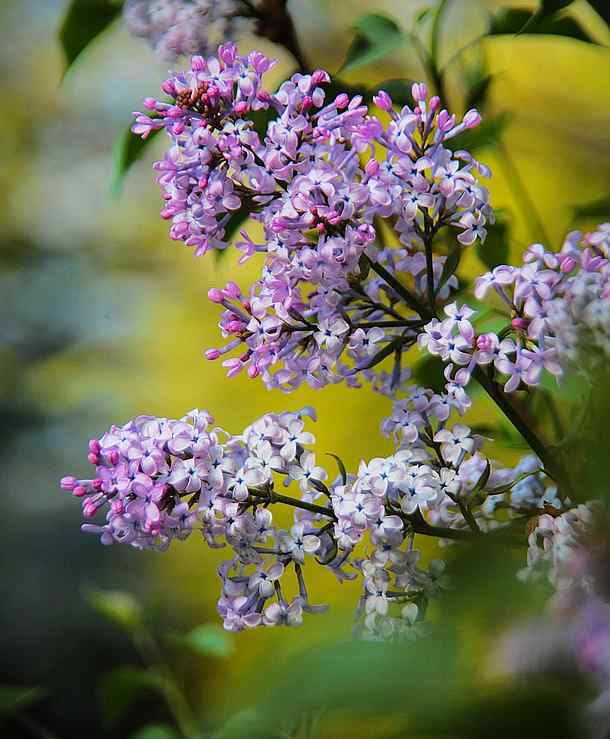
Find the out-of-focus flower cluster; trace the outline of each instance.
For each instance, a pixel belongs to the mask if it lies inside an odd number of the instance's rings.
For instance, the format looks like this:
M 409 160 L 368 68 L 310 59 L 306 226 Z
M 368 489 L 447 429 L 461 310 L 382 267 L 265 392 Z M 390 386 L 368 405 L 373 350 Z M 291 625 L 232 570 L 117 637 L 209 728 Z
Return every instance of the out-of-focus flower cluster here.
M 218 58 L 193 57 L 190 70 L 164 81 L 163 88 L 172 102 L 144 101 L 152 116 L 137 113 L 133 131 L 145 137 L 153 129 L 164 127 L 173 143 L 164 160 L 155 164 L 166 203 L 162 216 L 173 219 L 170 234 L 202 254 L 212 248 L 225 248 L 233 219 L 249 215 L 263 225 L 263 239 L 252 240 L 244 230 L 238 246 L 245 260 L 258 252 L 266 256 L 261 277 L 245 294 L 233 283 L 209 296 L 225 308 L 220 324 L 226 346 L 206 352 L 210 360 L 237 349 L 240 355 L 223 361 L 230 377 L 246 368 L 251 378 L 261 374 L 268 387 L 292 390 L 305 381 L 315 387 L 344 380 L 357 385 L 359 371 L 374 377 L 372 367 L 384 356 L 394 355 L 400 372 L 400 354 L 415 342 L 425 301 L 445 300 L 458 281 L 452 274 L 442 274 L 448 257 L 430 253 L 432 240 L 442 228 L 458 231 L 454 249 L 486 238 L 485 223 L 493 218 L 486 191 L 477 178 L 490 172 L 464 151 L 452 152 L 446 142 L 481 121 L 477 112 L 471 109 L 460 122 L 441 107 L 439 97 L 429 97 L 424 84 L 412 85 L 413 106 L 395 112 L 390 96 L 381 91 L 374 100 L 390 121 L 384 126 L 362 103 L 362 97 L 340 94 L 329 99 L 325 91 L 332 80 L 321 69 L 309 75 L 296 74 L 273 94 L 262 87 L 261 77 L 273 64 L 259 53 L 239 57 L 233 45 L 220 46 Z M 399 247 L 380 248 L 380 220 L 388 220 L 400 235 Z M 427 265 L 434 273 L 427 279 Z
M 546 513 L 534 519 L 529 537 L 528 564 L 519 576 L 526 581 L 549 582 L 555 590 L 544 618 L 514 629 L 503 637 L 493 655 L 493 670 L 522 677 L 561 674 L 566 678 L 584 678 L 598 694 L 587 707 L 583 720 L 583 735 L 600 739 L 607 736 L 610 729 L 610 592 L 608 570 L 610 554 L 607 513 L 598 500 L 562 512 Z
M 419 344 L 447 363 L 445 375 L 464 388 L 477 364 L 502 380 L 505 392 L 510 393 L 525 386 L 539 385 L 544 370 L 560 379 L 566 363 L 577 361 L 580 348 L 597 349 L 606 359 L 610 354 L 610 224 L 603 224 L 596 230 L 583 236 L 580 232 L 570 232 L 559 252 L 547 251 L 542 244 L 534 244 L 524 253 L 522 266 L 501 265 L 476 280 L 475 296 L 482 300 L 491 288 L 500 299 L 504 309 L 508 309 L 510 321 L 499 333 L 477 333 L 473 325 L 475 311 L 465 305 L 452 304 L 444 307 L 446 319 L 434 319 L 427 324 L 419 338 Z
M 220 41 L 232 39 L 248 22 L 245 18 L 247 7 L 239 0 L 127 0 L 124 7 L 124 16 L 127 27 L 131 34 L 146 39 L 161 58 L 173 60 L 181 56 L 196 54 L 208 54 Z

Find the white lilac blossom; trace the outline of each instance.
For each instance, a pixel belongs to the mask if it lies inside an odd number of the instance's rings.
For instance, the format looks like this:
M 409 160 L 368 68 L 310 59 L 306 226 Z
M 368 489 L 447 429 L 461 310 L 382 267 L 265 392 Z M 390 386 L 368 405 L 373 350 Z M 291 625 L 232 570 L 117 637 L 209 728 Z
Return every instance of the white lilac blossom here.
M 578 362 L 580 350 L 595 350 L 607 359 L 610 353 L 610 224 L 603 224 L 593 232 L 583 235 L 579 232 L 570 232 L 559 252 L 548 251 L 540 244 L 531 245 L 523 256 L 523 265 L 519 267 L 503 265 L 476 279 L 475 296 L 480 300 L 486 297 L 490 289 L 496 293 L 508 314 L 506 326 L 497 333 L 477 333 L 474 324 L 475 311 L 465 305 L 451 304 L 444 307 L 445 319 L 435 318 L 425 325 L 418 339 L 419 346 L 446 362 L 446 379 L 464 387 L 478 366 L 501 383 L 505 393 L 538 385 L 545 371 L 559 379 L 564 373 L 566 366 Z
M 462 423 L 451 423 L 451 411 L 460 407 L 451 397 L 410 385 L 405 399 L 395 401 L 392 413 L 382 424 L 383 431 L 397 441 L 393 455 L 361 462 L 356 475 L 344 473 L 332 481 L 310 447 L 316 439 L 305 427 L 307 418 L 316 418 L 311 407 L 294 413 L 266 414 L 235 436 L 220 429 L 206 411 L 194 410 L 178 420 L 141 415 L 89 442 L 88 460 L 96 469 L 91 479 L 63 478 L 60 485 L 82 501 L 85 532 L 96 533 L 104 544 L 123 543 L 139 549 L 162 550 L 197 531 L 211 547 L 231 547 L 232 555 L 218 570 L 223 584 L 218 609 L 226 629 L 300 623 L 304 613 L 315 613 L 324 607 L 310 603 L 304 573 L 316 563 L 329 569 L 340 581 L 362 575 L 363 589 L 358 630 L 368 638 L 412 638 L 421 632 L 421 622 L 429 600 L 443 588 L 442 563 L 434 561 L 422 569 L 414 542 L 415 534 L 436 536 L 442 540 L 465 539 L 510 523 L 511 517 L 537 514 L 553 497 L 545 474 L 537 460 L 526 457 L 515 470 L 504 469 L 482 455 L 483 440 Z M 271 508 L 278 503 L 294 508 L 293 524 L 288 529 L 277 526 Z M 284 584 L 289 576 L 296 578 L 298 595 L 289 600 Z M 495 512 L 509 510 L 508 523 L 496 520 Z M 293 490 L 290 496 L 277 491 L 277 486 Z M 558 515 L 568 502 L 558 501 Z M 104 513 L 104 522 L 93 520 Z
M 225 308 L 219 323 L 226 346 L 205 352 L 212 361 L 235 350 L 239 355 L 223 360 L 230 377 L 246 368 L 250 377 L 261 376 L 268 387 L 291 391 L 304 382 L 316 388 L 343 380 L 356 387 L 360 375 L 378 383 L 377 362 L 393 354 L 397 367 L 387 385 L 395 387 L 402 353 L 415 343 L 419 329 L 431 309 L 420 310 L 432 291 L 438 300 L 445 300 L 458 283 L 454 275 L 442 275 L 447 256 L 429 254 L 433 237 L 444 228 L 454 235 L 455 248 L 485 239 L 485 222 L 494 220 L 486 190 L 478 180 L 490 172 L 465 151 L 452 151 L 446 142 L 481 121 L 477 112 L 469 111 L 460 122 L 442 108 L 438 97 L 429 97 L 424 84 L 413 85 L 414 105 L 395 112 L 390 97 L 382 91 L 375 98 L 376 105 L 388 114 L 389 122 L 385 127 L 358 96 L 327 96 L 330 77 L 325 71 L 294 75 L 273 94 L 262 87 L 262 75 L 274 64 L 256 52 L 242 58 L 231 44 L 221 46 L 217 57 L 193 57 L 190 69 L 163 82 L 170 103 L 149 99 L 144 102 L 153 116 L 138 114 L 132 131 L 146 137 L 152 129 L 164 128 L 173 143 L 164 160 L 155 164 L 166 204 L 162 216 L 172 220 L 171 237 L 195 248 L 195 254 L 226 247 L 232 219 L 246 213 L 263 226 L 264 238 L 254 240 L 243 230 L 237 244 L 244 260 L 260 253 L 264 258 L 260 279 L 244 293 L 235 283 L 210 291 L 209 298 Z M 390 221 L 401 239 L 399 247 L 381 248 L 377 220 Z M 254 123 L 257 111 L 265 110 L 270 122 L 256 130 Z
M 200 54 L 207 55 L 221 42 L 234 38 L 238 32 L 248 25 L 246 18 L 246 5 L 238 0 L 127 0 L 124 7 L 124 16 L 127 27 L 131 34 L 146 39 L 161 58 L 171 60 L 184 55 Z

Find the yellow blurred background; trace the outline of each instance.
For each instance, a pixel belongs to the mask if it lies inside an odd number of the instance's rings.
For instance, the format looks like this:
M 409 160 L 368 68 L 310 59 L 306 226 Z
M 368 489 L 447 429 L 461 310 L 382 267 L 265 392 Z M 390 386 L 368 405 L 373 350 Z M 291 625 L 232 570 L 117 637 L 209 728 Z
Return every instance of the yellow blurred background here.
M 2 274 L 3 312 L 0 374 L 6 451 L 3 499 L 14 513 L 20 538 L 11 552 L 12 571 L 27 573 L 29 585 L 4 600 L 1 624 L 14 621 L 27 604 L 53 613 L 52 633 L 59 633 L 68 606 L 56 598 L 80 599 L 79 587 L 89 584 L 123 587 L 126 576 L 137 581 L 145 605 L 168 616 L 175 625 L 214 621 L 218 582 L 215 570 L 224 553 L 209 551 L 196 535 L 164 555 L 108 550 L 79 532 L 79 507 L 56 487 L 59 475 L 86 472 L 86 440 L 141 412 L 178 417 L 193 407 L 208 408 L 220 426 L 236 433 L 262 413 L 313 405 L 317 411 L 317 453 L 336 452 L 352 470 L 361 458 L 388 454 L 391 445 L 377 431 L 390 406 L 386 399 L 340 386 L 317 392 L 305 388 L 291 395 L 267 392 L 261 383 L 242 376 L 227 381 L 220 363 L 205 362 L 201 351 L 218 344 L 217 308 L 206 299 L 208 289 L 232 279 L 246 287 L 256 275 L 258 264 L 237 265 L 235 254 L 195 259 L 190 250 L 169 240 L 151 167 L 166 143 L 159 138 L 130 172 L 121 198 L 111 197 L 112 145 L 146 95 L 155 95 L 168 67 L 141 40 L 130 38 L 120 22 L 88 49 L 62 82 L 63 60 L 55 35 L 66 3 L 59 0 L 5 0 L 0 9 L 2 86 L 0 97 Z M 610 63 L 609 32 L 584 2 L 575 2 L 571 10 L 600 42 L 600 46 L 558 37 L 503 37 L 485 40 L 481 52 L 494 79 L 489 105 L 493 114 L 509 112 L 511 121 L 503 139 L 554 249 L 574 226 L 572 207 L 610 196 Z M 306 646 L 335 636 L 349 637 L 358 584 L 337 584 L 327 572 L 307 573 L 314 601 L 332 604 L 328 614 L 308 617 L 299 629 L 262 629 L 236 635 L 233 658 L 204 665 L 202 705 L 212 713 L 235 705 L 235 689 L 260 660 L 274 661 Z M 406 30 L 423 2 L 296 0 L 291 6 L 303 49 L 312 66 L 338 69 L 349 43 L 351 22 L 365 11 L 388 13 Z M 491 150 L 478 153 L 493 170 L 491 203 L 507 212 L 512 223 L 511 256 L 516 259 L 526 245 L 536 239 L 506 178 L 506 161 Z M 441 61 L 450 59 L 457 48 L 478 35 L 482 7 L 501 4 L 452 2 L 441 36 Z M 347 82 L 372 84 L 394 77 L 421 78 L 423 73 L 412 53 L 404 51 L 345 78 Z M 240 49 L 256 47 L 281 59 L 270 85 L 293 70 L 285 50 L 253 38 L 243 38 Z M 46 529 L 54 521 L 43 551 L 21 564 L 22 551 L 33 531 Z M 451 65 L 449 101 L 459 109 L 463 99 L 460 62 Z M 70 594 L 46 582 L 40 596 L 40 578 L 60 578 L 70 570 Z M 472 276 L 485 270 L 472 250 L 464 262 L 465 274 Z M 487 421 L 494 410 L 483 400 L 469 418 L 474 422 Z M 51 571 L 45 566 L 45 552 L 58 551 L 69 540 L 64 552 Z M 521 452 L 494 445 L 495 456 L 510 462 Z M 36 625 L 36 640 L 51 638 L 43 623 Z M 262 687 L 247 681 L 250 697 Z

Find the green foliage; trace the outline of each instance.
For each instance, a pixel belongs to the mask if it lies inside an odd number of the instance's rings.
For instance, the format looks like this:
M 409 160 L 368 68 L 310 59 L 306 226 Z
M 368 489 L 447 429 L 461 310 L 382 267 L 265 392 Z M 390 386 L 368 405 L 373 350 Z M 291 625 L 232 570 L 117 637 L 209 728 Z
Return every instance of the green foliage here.
M 500 140 L 510 121 L 510 115 L 507 113 L 502 113 L 498 115 L 486 117 L 477 128 L 468 129 L 446 143 L 454 152 L 460 149 L 465 149 L 472 152 L 496 145 Z
M 610 2 L 607 0 L 588 0 L 589 5 L 591 5 L 599 15 L 606 23 L 610 25 Z
M 487 237 L 484 243 L 477 242 L 476 249 L 477 257 L 492 271 L 497 265 L 508 264 L 510 233 L 510 229 L 507 221 L 498 219 L 496 223 L 487 225 Z
M 572 211 L 573 218 L 576 220 L 593 219 L 599 220 L 610 219 L 610 197 L 604 197 L 584 204 L 573 206 Z
M 27 687 L 4 684 L 0 684 L 0 716 L 18 712 L 36 703 L 46 696 L 46 692 L 39 687 Z
M 440 291 L 445 284 L 458 269 L 462 252 L 460 247 L 456 247 L 448 256 L 443 266 L 443 268 L 437 288 L 436 293 Z
M 415 363 L 412 368 L 412 376 L 414 381 L 420 386 L 430 388 L 439 393 L 444 392 L 444 388 L 445 382 L 443 373 L 445 365 L 439 357 L 431 355 L 427 355 Z
M 133 703 L 147 693 L 154 692 L 164 695 L 165 691 L 165 680 L 161 675 L 153 670 L 124 666 L 111 671 L 101 678 L 98 685 L 99 698 L 104 715 L 109 724 L 114 724 L 122 718 Z
M 65 14 L 59 33 L 59 38 L 65 55 L 67 71 L 88 45 L 110 25 L 121 12 L 122 0 L 72 0 Z
M 170 726 L 165 724 L 151 724 L 141 728 L 131 735 L 130 739 L 178 739 L 178 735 L 174 729 Z
M 333 453 L 327 452 L 327 455 L 333 457 L 337 464 L 341 477 L 343 484 L 345 485 L 347 481 L 347 471 L 345 465 L 339 456 Z
M 341 69 L 342 72 L 351 72 L 384 58 L 406 41 L 400 29 L 394 21 L 384 16 L 376 14 L 367 14 L 358 18 L 353 25 L 356 35 L 348 51 L 346 59 Z
M 550 15 L 518 8 L 502 8 L 491 17 L 489 35 L 503 35 L 538 34 L 563 36 L 590 43 L 595 43 L 575 19 L 568 16 L 559 16 L 555 14 Z
M 171 636 L 172 642 L 201 656 L 223 658 L 228 657 L 233 651 L 234 647 L 233 642 L 230 636 L 220 625 L 214 624 L 203 624 L 196 627 L 186 634 L 176 634 Z
M 140 605 L 132 595 L 126 592 L 118 591 L 89 590 L 84 594 L 90 606 L 106 619 L 116 624 L 126 631 L 131 633 L 138 629 L 142 624 L 142 613 Z
M 145 140 L 139 136 L 131 132 L 131 124 L 127 129 L 117 137 L 113 149 L 113 170 L 112 193 L 117 198 L 122 192 L 125 178 L 133 163 L 141 158 L 149 145 L 150 145 L 161 129 L 153 130 Z

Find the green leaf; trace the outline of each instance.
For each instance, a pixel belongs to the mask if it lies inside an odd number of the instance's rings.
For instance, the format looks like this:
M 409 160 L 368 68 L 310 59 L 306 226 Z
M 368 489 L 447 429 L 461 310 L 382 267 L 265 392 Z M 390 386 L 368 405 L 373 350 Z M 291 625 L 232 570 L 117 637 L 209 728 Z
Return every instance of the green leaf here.
M 493 79 L 493 75 L 483 73 L 481 69 L 469 75 L 468 84 L 468 92 L 465 103 L 465 109 L 478 108 L 480 109 L 484 107 L 490 86 Z
M 507 127 L 511 116 L 507 113 L 502 113 L 496 116 L 485 118 L 480 125 L 475 128 L 466 130 L 446 143 L 454 152 L 460 149 L 465 149 L 471 153 L 481 149 L 494 146 L 499 140 Z
M 112 192 L 115 197 L 119 197 L 122 191 L 126 175 L 133 163 L 142 157 L 144 152 L 155 137 L 162 129 L 152 130 L 145 140 L 131 131 L 129 126 L 116 140 L 113 149 L 113 171 Z
M 440 393 L 444 392 L 445 382 L 444 374 L 443 374 L 445 366 L 442 360 L 438 357 L 432 355 L 428 355 L 415 363 L 412 369 L 412 377 L 420 386 L 433 389 L 436 393 Z
M 599 219 L 601 220 L 610 218 L 610 197 L 604 197 L 597 200 L 587 203 L 575 206 L 573 206 L 572 211 L 574 219 Z
M 574 0 L 541 0 L 540 10 L 543 14 L 547 15 L 552 14 L 559 10 L 568 6 L 574 2 Z
M 510 250 L 509 243 L 509 227 L 507 221 L 498 221 L 494 224 L 487 225 L 487 237 L 484 243 L 477 243 L 476 248 L 477 257 L 491 270 L 502 264 L 507 264 Z
M 404 42 L 405 38 L 400 29 L 394 21 L 384 16 L 376 14 L 366 14 L 357 19 L 353 25 L 356 34 L 348 51 L 346 59 L 341 69 L 342 72 L 351 72 L 384 58 Z
M 439 282 L 437 286 L 435 294 L 439 292 L 445 284 L 458 269 L 461 257 L 461 249 L 458 247 L 453 250 L 448 256 L 443 266 L 443 268 Z
M 64 16 L 59 32 L 59 37 L 66 60 L 66 68 L 64 74 L 90 43 L 109 26 L 116 17 L 120 14 L 122 6 L 122 0 L 72 0 Z
M 389 94 L 394 104 L 400 106 L 413 105 L 411 90 L 413 80 L 402 78 L 395 79 L 387 79 L 375 87 L 379 90 L 383 90 Z M 373 93 L 376 94 L 377 90 Z
M 187 634 L 180 634 L 172 635 L 171 640 L 176 644 L 202 656 L 222 658 L 227 657 L 232 653 L 234 646 L 232 641 L 228 634 L 221 626 L 214 624 L 203 624 L 196 627 Z
M 174 728 L 165 724 L 150 724 L 139 729 L 131 735 L 130 739 L 178 739 L 178 735 Z
M 39 687 L 27 687 L 4 684 L 0 684 L 0 715 L 14 713 L 28 707 L 44 698 L 47 693 Z
M 605 22 L 610 26 L 610 3 L 606 0 L 588 0 L 588 2 Z
M 513 8 L 503 8 L 492 16 L 488 35 L 516 35 L 535 34 L 563 36 L 590 43 L 595 43 L 581 27 L 576 20 L 568 16 L 558 16 L 554 14 L 550 16 L 523 9 Z
M 100 701 L 104 715 L 111 725 L 121 719 L 134 701 L 140 698 L 148 692 L 156 692 L 164 695 L 165 687 L 165 682 L 161 675 L 151 670 L 147 670 L 127 666 L 116 669 L 104 675 L 100 681 L 98 688 Z
M 342 480 L 344 486 L 347 482 L 347 473 L 345 465 L 339 456 L 333 453 L 327 452 L 326 454 L 334 458 L 337 463 Z
M 128 632 L 132 632 L 140 626 L 142 622 L 142 613 L 140 605 L 132 595 L 122 591 L 113 591 L 89 590 L 85 595 L 86 599 L 91 607 L 108 620 L 115 623 Z

